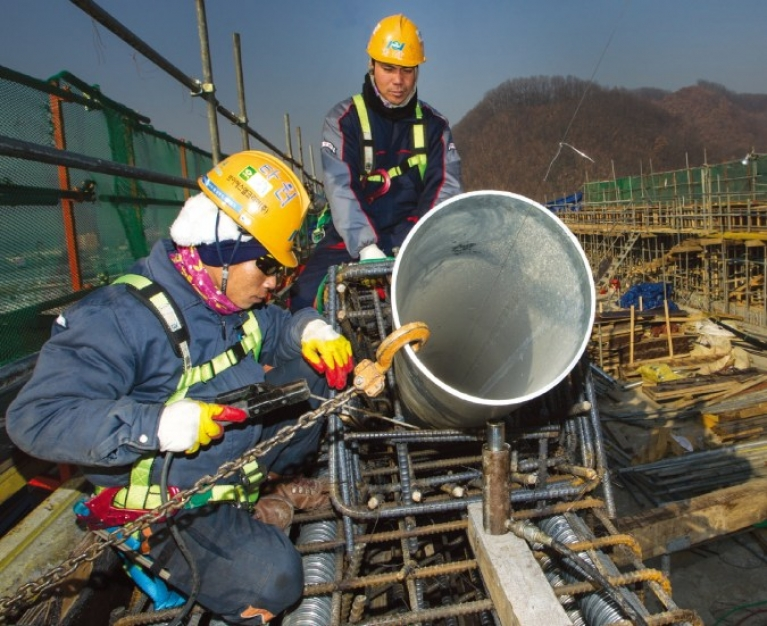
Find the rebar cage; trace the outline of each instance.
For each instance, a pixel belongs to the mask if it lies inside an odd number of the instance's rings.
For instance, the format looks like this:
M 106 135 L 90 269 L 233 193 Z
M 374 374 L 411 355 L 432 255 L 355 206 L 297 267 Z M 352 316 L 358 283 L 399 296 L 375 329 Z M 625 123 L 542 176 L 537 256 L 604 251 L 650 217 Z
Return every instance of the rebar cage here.
M 512 511 L 506 527 L 527 538 L 529 546 L 572 624 L 643 624 L 700 623 L 695 614 L 678 608 L 670 596 L 670 585 L 662 573 L 644 566 L 637 543 L 613 527 L 614 506 L 590 366 L 584 358 L 556 388 L 523 406 L 500 423 L 504 442 L 495 442 L 497 420 L 480 429 L 425 429 L 409 424 L 397 393 L 397 372 L 389 369 L 385 391 L 375 399 L 358 396 L 330 418 L 318 472 L 330 477 L 333 512 L 297 515 L 292 533 L 303 558 L 306 578 L 304 601 L 283 619 L 283 625 L 314 624 L 409 624 L 481 625 L 501 623 L 468 538 L 470 505 L 482 503 L 487 516 L 488 480 L 487 449 L 508 443 L 506 497 Z M 392 329 L 390 281 L 393 261 L 331 267 L 322 307 L 326 315 L 352 343 L 356 360 L 373 359 L 377 348 Z

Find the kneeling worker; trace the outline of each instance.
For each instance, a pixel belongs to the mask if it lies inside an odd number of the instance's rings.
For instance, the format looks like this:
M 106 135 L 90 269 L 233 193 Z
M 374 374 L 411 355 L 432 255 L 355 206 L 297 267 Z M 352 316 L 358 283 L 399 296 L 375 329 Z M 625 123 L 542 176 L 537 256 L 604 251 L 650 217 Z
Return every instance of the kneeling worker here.
M 198 180 L 203 193 L 188 199 L 170 229 L 170 238 L 156 242 L 147 258 L 138 261 L 125 277 L 84 297 L 58 317 L 37 361 L 35 372 L 7 411 L 7 431 L 17 447 L 37 458 L 80 466 L 99 494 L 110 494 L 105 510 L 89 506 L 85 522 L 111 527 L 113 518 L 98 519 L 100 509 L 118 515 L 126 509 L 153 509 L 159 504 L 159 485 L 165 475 L 169 486 L 184 490 L 268 438 L 319 403 L 312 399 L 266 415 L 261 419 L 246 419 L 245 413 L 214 403 L 217 396 L 260 382 L 278 385 L 304 378 L 315 396 L 328 396 L 328 385 L 342 389 L 352 366 L 351 345 L 310 308 L 292 313 L 267 301 L 283 268 L 298 265 L 292 244 L 308 209 L 308 196 L 297 177 L 281 161 L 263 152 L 247 151 L 232 155 Z M 165 522 L 152 523 L 138 538 L 143 553 L 168 573 L 169 586 L 232 624 L 264 625 L 300 598 L 304 583 L 300 556 L 281 527 L 292 518 L 292 504 L 305 507 L 328 502 L 320 481 L 297 478 L 306 459 L 317 451 L 323 425 L 319 420 L 242 469 L 245 477 L 234 474 L 205 494 L 199 494 L 170 518 L 187 550 L 181 550 Z M 273 483 L 270 496 L 258 503 L 258 487 L 266 491 L 265 477 L 293 477 L 294 483 Z

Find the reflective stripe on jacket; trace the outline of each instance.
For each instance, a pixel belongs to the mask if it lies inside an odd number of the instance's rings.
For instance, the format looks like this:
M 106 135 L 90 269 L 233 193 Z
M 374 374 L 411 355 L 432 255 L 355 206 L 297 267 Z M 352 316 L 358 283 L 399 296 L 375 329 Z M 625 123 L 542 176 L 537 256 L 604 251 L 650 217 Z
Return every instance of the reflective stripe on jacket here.
M 422 179 L 417 166 L 391 180 L 391 190 L 369 203 L 371 188 L 364 185 L 360 178 L 364 174 L 362 129 L 353 98 L 348 98 L 332 108 L 325 119 L 321 152 L 325 187 L 333 218 L 332 228 L 344 242 L 351 256 L 357 258 L 361 249 L 378 241 L 378 232 L 387 232 L 406 221 L 414 222 L 440 202 L 461 192 L 460 161 L 447 120 L 427 103 L 419 101 L 425 127 L 425 147 L 427 155 L 427 163 Z M 374 145 L 375 169 L 381 168 L 386 170 L 398 166 L 412 154 L 412 127 L 416 122 L 416 117 L 395 121 L 385 119 L 368 107 L 368 112 Z
M 184 366 L 154 314 L 122 285 L 111 285 L 96 290 L 65 311 L 54 324 L 52 337 L 42 348 L 32 377 L 7 410 L 6 425 L 11 439 L 22 450 L 38 458 L 82 466 L 91 482 L 98 486 L 127 485 L 131 464 L 146 452 L 158 450 L 157 427 L 163 404 L 175 391 Z M 237 342 L 244 314 L 220 315 L 209 308 L 168 260 L 173 243 L 165 240 L 156 243 L 149 256 L 129 270 L 162 284 L 179 307 L 191 334 L 191 356 L 194 363 L 205 363 Z M 266 305 L 254 311 L 263 336 L 260 362 L 248 357 L 208 382 L 191 388 L 187 397 L 211 402 L 217 395 L 265 380 L 262 363 L 276 365 L 300 357 L 300 337 L 307 322 L 321 317 L 310 308 L 292 315 L 276 305 Z M 175 458 L 168 483 L 185 489 L 202 476 L 215 473 L 222 463 L 237 457 L 258 443 L 262 427 L 257 421 L 229 429 L 222 440 L 202 454 Z

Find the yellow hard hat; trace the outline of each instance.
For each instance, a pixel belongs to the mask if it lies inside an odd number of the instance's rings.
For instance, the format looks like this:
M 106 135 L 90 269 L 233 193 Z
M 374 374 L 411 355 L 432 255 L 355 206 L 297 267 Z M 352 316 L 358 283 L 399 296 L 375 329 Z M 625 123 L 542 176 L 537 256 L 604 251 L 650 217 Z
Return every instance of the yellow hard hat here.
M 294 240 L 302 224 L 309 206 L 309 197 L 299 178 L 279 159 L 266 153 L 258 151 L 244 151 L 229 156 L 197 181 L 203 193 L 215 203 L 219 208 L 267 249 L 278 262 L 287 267 L 297 267 L 298 260 L 293 250 Z
M 382 19 L 374 29 L 368 44 L 367 51 L 370 57 L 376 61 L 409 67 L 414 67 L 426 61 L 423 43 L 419 30 L 414 23 L 402 14 L 398 14 Z

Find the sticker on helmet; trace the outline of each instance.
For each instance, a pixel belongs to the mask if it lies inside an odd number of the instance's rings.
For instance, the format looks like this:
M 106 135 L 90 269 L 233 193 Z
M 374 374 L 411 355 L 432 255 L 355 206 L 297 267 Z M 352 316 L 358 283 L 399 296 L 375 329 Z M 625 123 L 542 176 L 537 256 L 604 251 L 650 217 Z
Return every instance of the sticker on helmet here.
M 263 175 L 258 172 L 255 168 L 248 166 L 239 173 L 239 177 L 260 197 L 263 197 L 272 190 L 272 186 Z
M 234 211 L 239 213 L 242 209 L 241 205 L 234 200 L 230 195 L 226 193 L 213 182 L 206 174 L 201 177 L 201 183 L 212 195 Z

